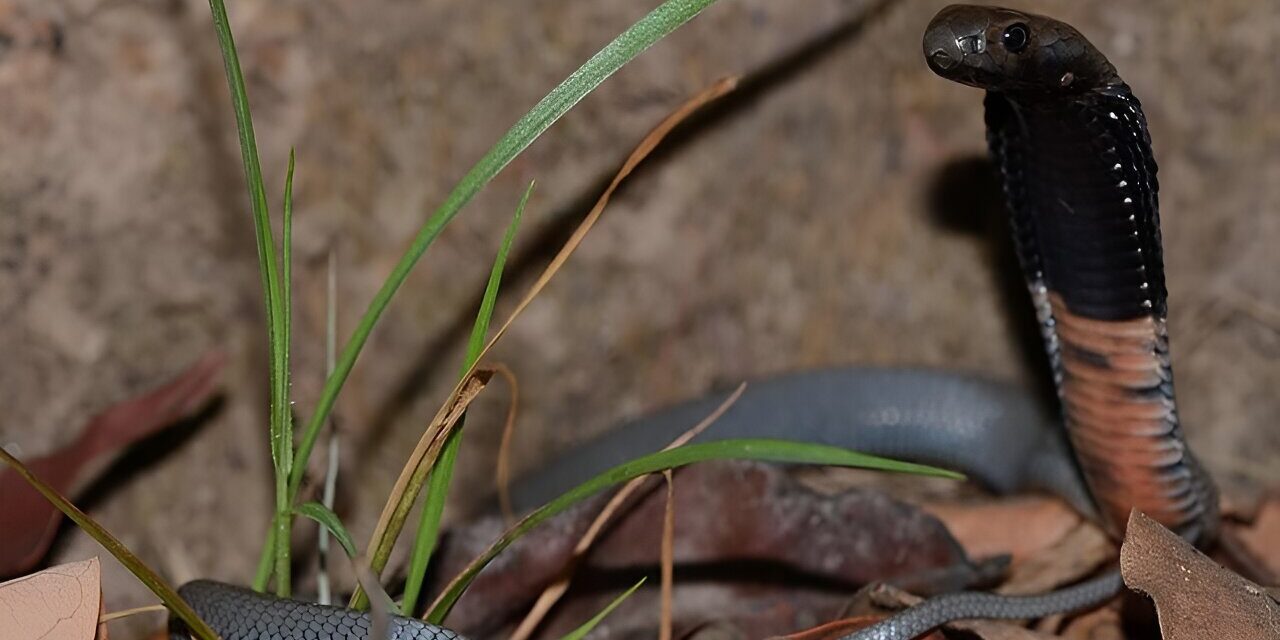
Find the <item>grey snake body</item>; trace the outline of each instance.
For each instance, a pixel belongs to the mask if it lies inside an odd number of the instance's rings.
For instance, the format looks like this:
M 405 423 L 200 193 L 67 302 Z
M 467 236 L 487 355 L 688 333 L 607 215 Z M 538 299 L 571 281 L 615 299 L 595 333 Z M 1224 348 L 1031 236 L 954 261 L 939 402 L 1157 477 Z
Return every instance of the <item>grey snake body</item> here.
M 1002 385 L 960 375 L 920 370 L 843 369 L 790 375 L 755 383 L 703 438 L 776 437 L 833 444 L 875 454 L 929 462 L 960 469 L 1001 493 L 1034 487 L 1056 493 L 1083 510 L 1094 510 L 1113 535 L 1121 534 L 1130 509 L 1139 509 L 1198 543 L 1208 541 L 1216 526 L 1217 506 L 1213 485 L 1186 447 L 1176 410 L 1165 320 L 1167 311 L 1158 214 L 1156 168 L 1142 107 L 1107 59 L 1072 27 L 1049 18 L 995 8 L 955 5 L 941 10 L 926 30 L 923 49 L 930 68 L 945 78 L 985 89 L 988 142 L 1003 179 L 1015 244 L 1051 359 L 1071 446 L 1024 394 Z M 280 599 L 217 583 L 198 580 L 179 592 L 225 640 L 295 640 L 366 637 L 369 614 Z M 1123 584 L 1115 571 L 1081 584 L 1041 596 L 1011 597 L 969 592 L 939 596 L 850 635 L 845 640 L 908 640 L 950 621 L 972 618 L 1031 618 L 1094 606 L 1114 596 Z M 574 464 L 559 464 L 516 485 L 515 504 L 533 506 L 634 455 L 659 448 L 719 405 L 722 396 L 703 399 L 642 418 L 570 454 Z M 452 640 L 456 633 L 411 619 L 393 618 L 394 638 L 406 640 Z

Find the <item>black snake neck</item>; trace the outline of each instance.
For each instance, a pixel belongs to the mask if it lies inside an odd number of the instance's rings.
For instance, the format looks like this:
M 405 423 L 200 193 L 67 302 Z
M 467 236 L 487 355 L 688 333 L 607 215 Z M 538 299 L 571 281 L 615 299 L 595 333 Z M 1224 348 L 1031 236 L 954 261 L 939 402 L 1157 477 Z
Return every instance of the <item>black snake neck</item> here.
M 1085 476 L 1112 532 L 1122 531 L 1131 508 L 1137 508 L 1171 528 L 1204 536 L 1217 515 L 1213 487 L 1187 449 L 1177 413 L 1166 323 L 1167 301 L 1159 222 L 1157 169 L 1141 104 L 1122 83 L 1070 99 L 1031 97 L 988 91 L 986 105 L 989 145 L 1002 174 L 1015 245 L 1040 321 L 1070 435 Z

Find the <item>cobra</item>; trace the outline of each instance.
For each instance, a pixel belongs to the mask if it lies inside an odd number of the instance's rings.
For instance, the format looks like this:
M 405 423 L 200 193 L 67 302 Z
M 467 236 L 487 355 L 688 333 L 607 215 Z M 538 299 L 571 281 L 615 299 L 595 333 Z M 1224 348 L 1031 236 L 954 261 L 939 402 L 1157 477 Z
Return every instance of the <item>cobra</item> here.
M 953 5 L 937 13 L 924 34 L 924 55 L 931 70 L 946 79 L 984 89 L 988 144 L 1003 181 L 1013 239 L 1048 352 L 1070 445 L 1063 441 L 1061 430 L 1018 391 L 977 378 L 924 370 L 843 369 L 796 374 L 754 384 L 716 424 L 712 438 L 784 436 L 958 468 L 1000 492 L 1037 488 L 1055 492 L 1120 536 L 1130 511 L 1137 508 L 1200 545 L 1210 542 L 1217 525 L 1217 498 L 1213 483 L 1188 449 L 1177 414 L 1166 321 L 1167 301 L 1160 235 L 1156 167 L 1142 106 L 1107 59 L 1074 28 L 1051 18 L 992 7 Z M 214 582 L 198 581 L 182 587 L 181 593 L 225 640 L 365 637 L 371 621 L 366 613 L 273 598 Z M 1040 596 L 1009 597 L 980 593 L 956 593 L 937 597 L 848 636 L 844 640 L 908 640 L 953 620 L 977 618 L 1032 618 L 1095 606 L 1115 596 L 1123 585 L 1116 570 L 1078 585 Z M 715 406 L 721 398 L 709 397 L 642 418 L 568 455 L 573 461 L 517 483 L 517 504 L 533 505 L 626 458 L 658 448 Z M 409 619 L 392 618 L 392 637 L 405 640 L 452 640 L 455 632 Z

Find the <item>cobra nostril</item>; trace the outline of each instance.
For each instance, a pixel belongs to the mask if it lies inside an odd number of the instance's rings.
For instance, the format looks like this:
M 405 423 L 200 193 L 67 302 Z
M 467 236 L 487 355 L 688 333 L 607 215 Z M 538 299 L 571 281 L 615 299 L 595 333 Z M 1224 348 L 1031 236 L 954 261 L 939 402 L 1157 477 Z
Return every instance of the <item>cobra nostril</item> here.
M 943 49 L 937 49 L 930 53 L 928 57 L 931 65 L 937 69 L 942 70 L 950 70 L 959 64 L 960 60 L 953 56 Z

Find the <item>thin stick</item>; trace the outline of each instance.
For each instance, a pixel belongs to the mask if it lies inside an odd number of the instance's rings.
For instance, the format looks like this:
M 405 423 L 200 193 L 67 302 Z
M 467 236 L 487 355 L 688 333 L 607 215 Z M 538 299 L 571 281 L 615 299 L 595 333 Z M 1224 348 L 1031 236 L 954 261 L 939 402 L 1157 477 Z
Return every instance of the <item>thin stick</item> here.
M 326 377 L 331 376 L 335 366 L 337 322 L 336 300 L 337 278 L 336 247 L 331 245 L 328 253 L 326 309 L 326 339 L 325 343 Z M 328 421 L 329 438 L 327 450 L 327 465 L 322 496 L 322 502 L 331 512 L 334 508 L 337 476 L 339 469 L 340 441 L 335 415 L 331 414 Z M 318 528 L 318 570 L 317 583 L 319 604 L 332 605 L 329 569 L 330 536 L 327 528 L 322 526 Z
M 519 401 L 519 385 L 516 376 L 506 365 L 499 363 L 494 365 L 494 370 L 507 381 L 510 394 L 510 398 L 501 438 L 496 465 L 495 480 L 501 510 L 505 525 L 509 527 L 514 524 L 516 519 L 510 496 L 510 449 L 514 434 Z
M 168 612 L 168 608 L 162 604 L 155 604 L 146 606 L 133 608 L 115 612 L 104 614 L 99 618 L 99 624 L 105 624 L 120 619 L 140 614 L 158 612 Z
M 663 472 L 666 486 L 666 502 L 664 513 L 661 546 L 661 581 L 660 588 L 661 598 L 659 640 L 673 640 L 673 595 L 674 551 L 674 521 L 675 517 L 674 500 L 674 484 L 672 471 L 668 469 Z

